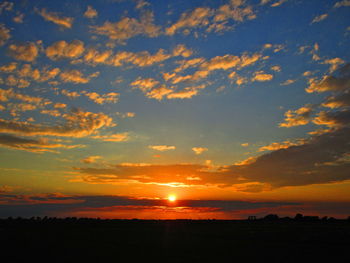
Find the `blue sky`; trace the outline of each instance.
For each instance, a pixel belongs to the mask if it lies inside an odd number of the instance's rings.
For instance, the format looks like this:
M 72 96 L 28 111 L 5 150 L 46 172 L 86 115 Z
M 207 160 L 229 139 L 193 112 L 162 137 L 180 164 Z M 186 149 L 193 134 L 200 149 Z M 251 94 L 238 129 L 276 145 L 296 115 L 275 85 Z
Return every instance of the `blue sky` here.
M 47 193 L 112 195 L 162 198 L 172 191 L 187 198 L 270 200 L 289 200 L 288 187 L 306 199 L 318 191 L 330 195 L 334 195 L 334 182 L 342 189 L 348 184 L 349 139 L 346 134 L 348 128 L 349 84 L 350 1 L 233 0 L 229 1 L 127 1 L 0 1 L 0 152 L 1 164 L 0 193 L 31 194 Z M 304 156 L 311 156 L 306 164 Z M 306 179 L 304 174 L 315 174 Z

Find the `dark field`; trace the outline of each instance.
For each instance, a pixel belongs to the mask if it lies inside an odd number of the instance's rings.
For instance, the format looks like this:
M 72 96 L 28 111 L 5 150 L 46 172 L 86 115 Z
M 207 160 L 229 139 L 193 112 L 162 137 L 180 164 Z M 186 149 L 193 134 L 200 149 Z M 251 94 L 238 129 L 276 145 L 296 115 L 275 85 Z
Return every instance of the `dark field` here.
M 37 262 L 166 262 L 350 262 L 350 221 L 342 220 L 302 222 L 291 220 L 285 221 L 281 220 L 271 221 L 258 220 L 250 221 L 227 221 L 211 220 L 197 221 L 185 220 L 165 221 L 123 220 L 93 220 L 89 219 L 79 220 L 20 220 L 0 220 L 1 250 L 1 259 L 8 258 L 12 259 L 1 262 L 28 262 L 33 259 Z

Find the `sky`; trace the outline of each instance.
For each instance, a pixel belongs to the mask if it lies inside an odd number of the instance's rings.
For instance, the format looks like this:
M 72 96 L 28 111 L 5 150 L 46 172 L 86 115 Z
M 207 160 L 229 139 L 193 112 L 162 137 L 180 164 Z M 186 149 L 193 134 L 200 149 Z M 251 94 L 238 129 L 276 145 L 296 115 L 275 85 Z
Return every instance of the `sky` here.
M 226 219 L 245 218 L 250 215 L 262 216 L 272 212 L 289 217 L 297 213 L 344 218 L 350 215 L 350 54 L 350 0 L 190 0 L 162 1 L 129 0 L 69 1 L 18 0 L 0 2 L 0 217 L 67 216 L 113 218 L 174 219 L 180 218 L 203 219 L 209 218 Z

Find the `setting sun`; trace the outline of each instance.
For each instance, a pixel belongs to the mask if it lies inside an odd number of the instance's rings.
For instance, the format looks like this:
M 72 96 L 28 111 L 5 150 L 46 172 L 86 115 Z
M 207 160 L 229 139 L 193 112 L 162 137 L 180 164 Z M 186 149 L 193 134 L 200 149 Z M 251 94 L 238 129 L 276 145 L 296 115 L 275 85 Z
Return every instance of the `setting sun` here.
M 168 198 L 168 200 L 172 202 L 176 201 L 176 196 L 174 195 L 169 195 Z

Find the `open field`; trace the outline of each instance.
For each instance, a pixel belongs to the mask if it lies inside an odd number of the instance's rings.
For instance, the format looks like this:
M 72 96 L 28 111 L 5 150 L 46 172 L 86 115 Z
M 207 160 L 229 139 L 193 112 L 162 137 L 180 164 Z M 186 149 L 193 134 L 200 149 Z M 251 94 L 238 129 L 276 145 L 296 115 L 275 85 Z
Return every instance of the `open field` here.
M 0 230 L 3 251 L 11 257 L 14 262 L 25 262 L 31 258 L 38 260 L 47 260 L 47 262 L 82 262 L 86 261 L 103 262 L 143 262 L 147 259 L 165 262 L 309 262 L 350 262 L 350 222 L 344 220 L 299 222 L 294 220 L 286 221 L 281 220 L 273 221 L 260 220 L 252 221 L 230 221 L 208 220 L 199 221 L 183 220 L 166 221 L 122 220 L 101 220 L 87 219 L 79 220 L 64 220 L 33 221 L 27 220 L 2 220 Z

